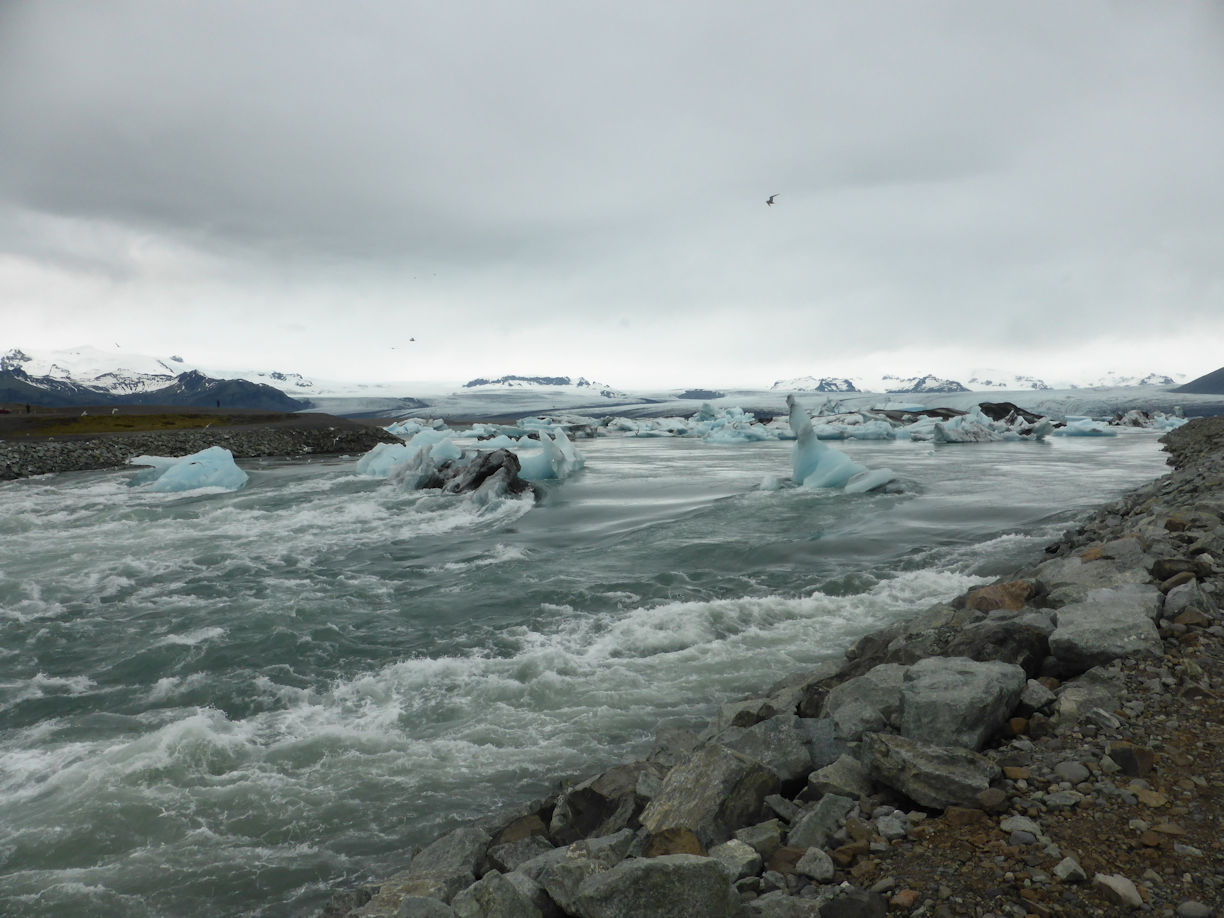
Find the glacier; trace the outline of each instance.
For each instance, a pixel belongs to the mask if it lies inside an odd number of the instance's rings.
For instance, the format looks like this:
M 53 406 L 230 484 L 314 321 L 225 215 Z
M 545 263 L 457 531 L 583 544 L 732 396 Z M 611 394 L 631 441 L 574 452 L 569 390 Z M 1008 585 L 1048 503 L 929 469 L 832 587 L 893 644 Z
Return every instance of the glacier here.
M 147 467 L 134 476 L 130 483 L 152 492 L 181 492 L 205 489 L 221 491 L 237 491 L 245 485 L 249 476 L 235 464 L 233 456 L 229 450 L 219 446 L 212 446 L 193 454 L 180 457 L 163 457 L 143 455 L 129 459 L 127 464 Z

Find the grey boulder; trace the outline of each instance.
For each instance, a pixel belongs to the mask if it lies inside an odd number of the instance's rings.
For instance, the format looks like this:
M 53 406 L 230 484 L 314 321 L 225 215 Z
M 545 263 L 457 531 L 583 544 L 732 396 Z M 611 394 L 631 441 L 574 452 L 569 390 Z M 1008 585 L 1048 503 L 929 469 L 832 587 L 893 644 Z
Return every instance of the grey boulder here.
M 886 728 L 901 712 L 901 689 L 908 666 L 894 663 L 885 663 L 876 666 L 861 675 L 842 683 L 831 690 L 825 700 L 824 713 L 833 720 L 838 737 L 848 741 L 856 741 L 864 732 L 875 732 Z
M 650 832 L 659 832 L 665 829 L 680 827 L 691 829 L 707 848 L 726 839 L 734 829 L 752 822 L 761 814 L 765 798 L 776 790 L 779 782 L 775 773 L 761 763 L 720 745 L 712 744 L 701 748 L 687 761 L 672 768 L 663 782 L 663 787 L 642 813 L 641 825 Z
M 1000 774 L 1000 768 L 985 757 L 968 749 L 959 749 L 937 746 L 914 739 L 890 734 L 874 733 L 863 736 L 862 755 L 869 771 L 876 780 L 902 793 L 922 806 L 941 809 L 970 802 Z
M 518 887 L 498 871 L 493 870 L 469 887 L 456 895 L 451 904 L 456 918 L 542 918 L 542 911 Z
M 732 918 L 738 909 L 738 899 L 725 868 L 714 858 L 678 854 L 652 858 L 628 859 L 610 870 L 593 875 L 582 883 L 573 909 L 580 918 L 640 918 L 646 914 L 656 918 Z
M 999 662 L 981 662 L 959 657 L 935 657 L 917 661 L 906 671 L 901 692 L 902 700 L 901 734 L 905 736 L 938 745 L 980 749 L 987 739 L 999 729 L 1017 705 L 1027 680 L 1025 670 L 1015 664 Z
M 799 730 L 799 718 L 792 714 L 783 714 L 758 722 L 747 728 L 730 727 L 716 738 L 717 742 L 763 764 L 777 775 L 781 782 L 791 782 L 803 779 L 812 769 L 812 756 L 805 742 L 806 736 Z
M 1081 671 L 1121 658 L 1135 656 L 1160 656 L 1163 652 L 1163 645 L 1154 620 L 1159 609 L 1160 593 L 1155 587 L 1148 585 L 1129 585 L 1117 588 L 1090 590 L 1082 601 L 1065 606 L 1056 613 L 1055 621 L 1056 627 L 1049 640 L 1051 652 L 1060 663 L 1072 670 Z

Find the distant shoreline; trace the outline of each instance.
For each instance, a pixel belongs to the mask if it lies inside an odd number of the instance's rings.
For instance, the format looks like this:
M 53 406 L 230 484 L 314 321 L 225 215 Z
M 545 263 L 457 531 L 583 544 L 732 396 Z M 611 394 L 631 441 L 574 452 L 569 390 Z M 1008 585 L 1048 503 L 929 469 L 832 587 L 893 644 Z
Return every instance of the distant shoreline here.
M 97 409 L 98 429 L 73 433 L 74 423 L 91 418 L 80 409 L 49 409 L 0 415 L 0 481 L 52 473 L 122 468 L 130 458 L 141 455 L 182 456 L 216 445 L 229 449 L 236 459 L 310 456 L 364 453 L 380 442 L 401 442 L 378 426 L 324 414 L 283 414 L 271 412 L 233 412 L 216 409 L 190 409 L 143 407 L 112 416 L 110 409 Z M 117 421 L 136 418 L 135 429 L 120 429 Z M 158 424 L 173 425 L 172 429 L 158 429 Z

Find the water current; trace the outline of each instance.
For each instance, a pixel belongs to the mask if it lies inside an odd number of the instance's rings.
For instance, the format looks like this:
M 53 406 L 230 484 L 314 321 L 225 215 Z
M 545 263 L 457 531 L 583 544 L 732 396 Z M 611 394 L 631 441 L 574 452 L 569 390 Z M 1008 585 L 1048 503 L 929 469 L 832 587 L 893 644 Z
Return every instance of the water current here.
M 404 865 L 406 851 L 461 823 L 544 794 L 560 776 L 585 774 L 646 751 L 658 726 L 702 727 L 718 704 L 766 688 L 776 679 L 841 653 L 856 637 L 1031 560 L 1080 514 L 1165 470 L 1155 433 L 1124 431 L 1120 437 L 951 446 L 900 442 L 838 444 L 859 462 L 897 472 L 895 490 L 862 495 L 759 487 L 765 477 L 787 477 L 791 444 L 609 438 L 577 441 L 587 467 L 534 503 L 416 493 L 356 474 L 353 459 L 245 464 L 251 481 L 235 494 L 152 494 L 130 486 L 132 471 L 65 474 L 0 484 L 0 915 L 178 916 L 315 915 L 333 886 L 386 875 Z

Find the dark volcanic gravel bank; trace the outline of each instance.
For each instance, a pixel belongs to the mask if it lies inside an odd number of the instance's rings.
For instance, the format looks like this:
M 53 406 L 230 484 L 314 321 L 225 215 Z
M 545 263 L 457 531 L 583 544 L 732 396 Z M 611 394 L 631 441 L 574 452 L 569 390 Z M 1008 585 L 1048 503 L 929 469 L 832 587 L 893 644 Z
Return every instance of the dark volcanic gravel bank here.
M 47 473 L 123 467 L 130 458 L 141 455 L 182 456 L 213 446 L 221 446 L 231 451 L 236 459 L 364 453 L 380 442 L 402 442 L 385 430 L 326 415 L 293 415 L 290 420 L 271 424 L 124 433 L 110 433 L 93 436 L 0 438 L 0 479 L 10 479 Z
M 492 918 L 883 918 L 887 915 L 987 918 L 1151 914 L 1169 918 L 1209 918 L 1224 907 L 1224 759 L 1219 750 L 1224 708 L 1224 418 L 1193 422 L 1165 438 L 1175 471 L 1103 508 L 1051 546 L 1031 567 L 861 639 L 841 662 L 785 680 L 753 698 L 725 706 L 702 733 L 662 730 L 647 757 L 562 786 L 549 798 L 455 831 L 405 858 L 405 870 L 375 885 L 337 893 L 323 914 L 329 918 Z

